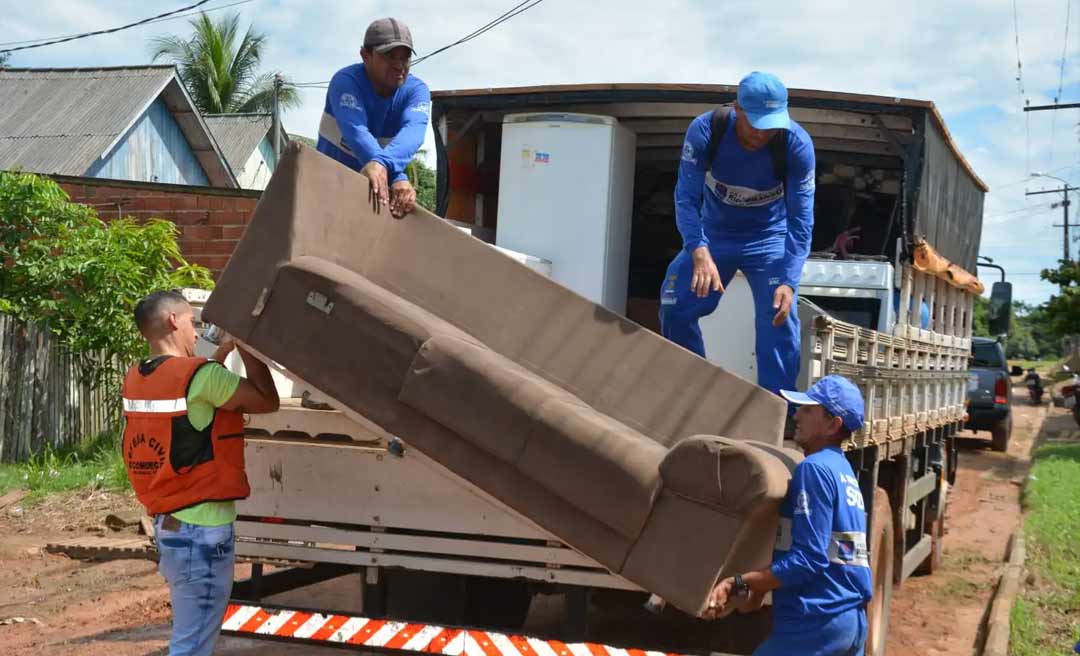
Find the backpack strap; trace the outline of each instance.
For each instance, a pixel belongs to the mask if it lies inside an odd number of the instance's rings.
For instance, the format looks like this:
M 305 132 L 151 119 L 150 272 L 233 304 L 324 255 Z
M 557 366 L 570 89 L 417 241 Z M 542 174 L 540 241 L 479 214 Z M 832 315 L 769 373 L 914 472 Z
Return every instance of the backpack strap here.
M 790 134 L 788 130 L 782 130 L 770 140 L 768 147 L 773 166 L 774 173 L 777 179 L 782 183 L 786 184 L 787 176 L 787 166 L 789 135 Z
M 715 108 L 712 112 L 710 122 L 710 131 L 703 168 L 708 171 L 715 159 L 721 141 L 726 133 L 730 120 L 731 105 L 722 105 Z M 786 184 L 789 130 L 782 130 L 767 145 L 772 162 L 774 173 L 778 181 Z
M 710 131 L 709 140 L 707 145 L 706 156 L 703 168 L 708 172 L 715 158 L 718 151 L 719 145 L 728 127 L 731 107 L 729 106 L 718 106 L 712 111 L 710 123 Z

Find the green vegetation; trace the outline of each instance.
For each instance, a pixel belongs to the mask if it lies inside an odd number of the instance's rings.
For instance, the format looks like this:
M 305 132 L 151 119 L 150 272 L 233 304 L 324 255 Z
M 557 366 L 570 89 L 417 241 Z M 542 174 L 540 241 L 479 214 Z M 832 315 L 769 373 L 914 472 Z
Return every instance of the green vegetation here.
M 1011 360 L 1055 360 L 1062 355 L 1060 335 L 1054 329 L 1048 314 L 1047 305 L 1036 306 L 1020 301 L 1014 301 L 1012 308 L 1011 331 L 1005 342 L 1006 355 Z M 977 336 L 990 337 L 988 317 L 989 311 L 989 300 L 983 297 L 976 297 L 973 320 L 973 334 Z
M 80 355 L 85 374 L 95 384 L 117 359 L 128 363 L 143 355 L 146 347 L 134 325 L 132 313 L 136 302 L 152 291 L 185 287 L 211 288 L 213 283 L 208 269 L 187 263 L 180 254 L 176 226 L 169 221 L 151 220 L 141 224 L 126 218 L 103 223 L 92 207 L 71 202 L 66 193 L 52 180 L 37 175 L 0 172 L 0 260 L 6 264 L 0 271 L 0 310 L 21 320 L 38 322 L 52 331 L 63 346 Z
M 436 176 L 435 171 L 427 166 L 422 158 L 423 152 L 422 150 L 405 169 L 411 183 L 417 192 L 417 204 L 432 212 L 435 212 L 435 204 Z
M 14 464 L 0 464 L 0 494 L 16 489 L 28 489 L 31 493 L 29 500 L 33 501 L 51 493 L 82 489 L 126 490 L 130 487 L 119 447 L 120 437 L 117 433 L 106 433 L 75 446 L 54 450 L 50 446 L 26 462 Z
M 1052 444 L 1041 448 L 1037 453 L 1023 500 L 1026 512 L 1025 532 L 1027 540 L 1027 567 L 1036 577 L 1037 584 L 1025 588 L 1012 611 L 1010 653 L 1019 656 L 1031 656 L 1054 653 L 1070 653 L 1073 646 L 1080 638 L 1080 618 L 1075 611 L 1080 605 L 1080 503 L 1080 444 Z
M 197 107 L 205 115 L 228 113 L 270 112 L 273 104 L 274 72 L 259 72 L 267 37 L 250 27 L 240 36 L 239 13 L 229 14 L 215 20 L 203 13 L 188 21 L 192 31 L 190 38 L 173 35 L 154 38 L 151 42 L 152 58 L 156 61 L 166 61 L 177 66 L 182 80 Z M 280 90 L 279 101 L 283 109 L 298 107 L 301 101 L 295 87 L 286 85 Z
M 1047 329 L 1057 336 L 1061 337 L 1075 332 L 1080 323 L 1080 261 L 1070 261 L 1060 260 L 1058 269 L 1046 269 L 1041 272 L 1041 279 L 1059 285 L 1059 293 L 1052 296 L 1044 306 L 1046 314 Z

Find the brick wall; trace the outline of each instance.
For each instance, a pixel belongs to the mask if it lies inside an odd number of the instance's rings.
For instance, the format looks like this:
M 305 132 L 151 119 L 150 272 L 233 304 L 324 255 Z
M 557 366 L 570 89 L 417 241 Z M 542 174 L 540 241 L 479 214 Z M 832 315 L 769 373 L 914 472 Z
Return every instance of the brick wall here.
M 80 177 L 52 176 L 74 201 L 94 206 L 102 220 L 110 220 L 121 216 L 139 219 L 159 218 L 173 221 L 180 231 L 179 242 L 182 253 L 188 261 L 205 266 L 211 270 L 215 278 L 220 274 L 240 239 L 260 196 L 259 191 L 168 184 L 122 181 Z

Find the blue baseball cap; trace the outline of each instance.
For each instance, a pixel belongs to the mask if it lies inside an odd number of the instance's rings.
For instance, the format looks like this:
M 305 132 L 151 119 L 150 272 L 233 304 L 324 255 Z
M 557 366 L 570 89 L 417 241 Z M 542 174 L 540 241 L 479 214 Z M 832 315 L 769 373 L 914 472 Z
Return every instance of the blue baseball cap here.
M 781 390 L 780 395 L 791 403 L 798 405 L 820 405 L 832 415 L 841 418 L 845 427 L 854 433 L 863 426 L 865 401 L 859 388 L 846 378 L 838 375 L 829 375 L 819 380 L 804 393 L 795 391 Z
M 737 101 L 753 127 L 760 130 L 773 129 L 788 129 L 790 125 L 790 117 L 788 113 L 788 91 L 775 75 L 755 71 L 743 78 L 738 87 Z

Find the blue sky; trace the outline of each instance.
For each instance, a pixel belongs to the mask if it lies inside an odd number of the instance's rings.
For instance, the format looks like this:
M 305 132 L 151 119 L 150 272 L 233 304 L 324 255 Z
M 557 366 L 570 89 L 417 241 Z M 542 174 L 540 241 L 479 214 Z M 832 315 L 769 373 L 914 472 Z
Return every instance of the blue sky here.
M 1079 110 L 1022 113 L 1021 97 L 1036 105 L 1054 102 L 1065 52 L 1062 102 L 1080 102 L 1080 3 L 1073 7 L 1065 40 L 1067 0 L 1017 0 L 1015 24 L 1012 3 L 999 0 L 910 0 L 906 2 L 820 0 L 811 3 L 764 0 L 644 2 L 631 0 L 548 1 L 472 42 L 436 57 L 413 70 L 434 89 L 585 82 L 648 82 L 733 83 L 753 69 L 773 71 L 790 86 L 928 99 L 937 103 L 967 159 L 992 189 L 986 200 L 982 251 L 1008 270 L 1018 298 L 1031 302 L 1044 302 L 1054 289 L 1034 275 L 1061 257 L 1061 210 L 1049 208 L 1056 195 L 1025 197 L 1025 192 L 1052 187 L 1056 181 L 1027 178 L 1030 171 L 1044 171 L 1080 185 Z M 232 8 L 270 37 L 265 64 L 300 81 L 325 81 L 339 68 L 357 59 L 364 28 L 372 18 L 393 14 L 410 24 L 420 54 L 459 38 L 517 3 L 506 0 L 449 3 L 427 0 L 403 3 L 324 0 L 254 0 Z M 129 0 L 0 0 L 1 42 L 32 39 L 110 27 L 189 4 L 186 0 L 133 1 Z M 183 19 L 13 55 L 12 66 L 92 66 L 148 63 L 148 38 L 186 29 Z M 286 127 L 292 132 L 314 135 L 325 92 L 315 89 L 303 91 L 304 107 L 286 114 Z M 1018 23 L 1024 94 L 1018 92 L 1016 25 Z M 212 0 L 208 9 L 237 1 Z

